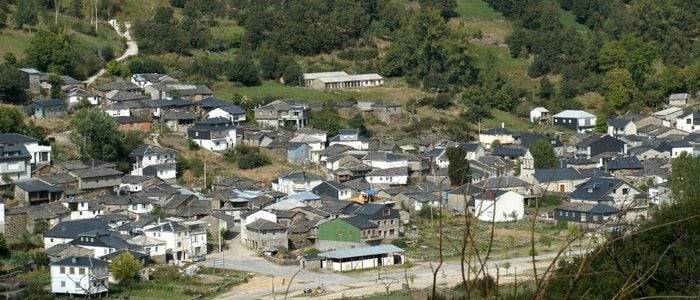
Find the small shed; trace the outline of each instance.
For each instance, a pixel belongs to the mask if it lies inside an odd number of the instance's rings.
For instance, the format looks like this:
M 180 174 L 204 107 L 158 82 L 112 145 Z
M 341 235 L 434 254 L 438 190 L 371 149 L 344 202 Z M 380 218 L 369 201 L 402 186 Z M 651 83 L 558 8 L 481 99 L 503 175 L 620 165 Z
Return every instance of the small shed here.
M 549 116 L 549 110 L 543 107 L 536 107 L 530 111 L 530 121 L 533 123 L 538 123 L 546 121 L 546 120 Z
M 390 244 L 373 246 L 355 248 L 341 249 L 319 253 L 318 256 L 321 260 L 321 268 L 325 268 L 337 271 L 348 271 L 371 268 L 394 265 L 400 265 L 405 262 L 404 255 L 405 250 Z

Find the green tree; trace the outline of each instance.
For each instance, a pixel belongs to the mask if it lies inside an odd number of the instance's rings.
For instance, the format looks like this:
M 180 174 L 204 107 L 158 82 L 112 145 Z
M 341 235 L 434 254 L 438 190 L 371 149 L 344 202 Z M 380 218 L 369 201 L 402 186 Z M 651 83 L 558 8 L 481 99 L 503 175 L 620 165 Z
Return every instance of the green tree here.
M 15 14 L 14 18 L 15 20 L 15 26 L 18 28 L 22 28 L 25 26 L 35 26 L 38 22 L 38 18 L 37 14 L 39 11 L 39 6 L 36 0 L 17 0 L 17 5 Z
M 23 103 L 25 100 L 25 96 L 22 75 L 15 65 L 8 64 L 0 65 L 0 101 L 4 103 Z
M 626 108 L 632 103 L 635 85 L 630 73 L 627 69 L 619 68 L 614 68 L 605 73 L 603 77 L 603 86 L 605 91 L 604 93 L 607 103 L 616 109 L 619 110 Z
M 48 78 L 48 82 L 51 86 L 50 91 L 50 97 L 54 99 L 59 99 L 63 97 L 63 91 L 61 87 L 64 83 L 62 78 L 59 76 L 54 74 L 50 74 Z
M 602 114 L 596 118 L 595 131 L 597 133 L 605 133 L 608 131 L 608 127 L 607 120 L 608 119 L 607 115 L 603 114 Z
M 338 132 L 343 126 L 341 123 L 341 119 L 337 112 L 329 107 L 311 115 L 309 122 L 309 126 L 317 129 L 322 130 L 327 132 L 328 136 L 335 136 Z
M 696 201 L 698 196 L 700 193 L 700 171 L 700 157 L 693 157 L 692 154 L 683 153 L 672 161 L 672 170 L 670 180 L 670 185 L 673 196 L 676 201 Z
M 62 30 L 56 33 L 44 30 L 39 30 L 30 41 L 30 45 L 26 51 L 26 58 L 28 63 L 43 71 L 47 71 L 62 74 L 74 75 L 74 69 L 78 59 L 71 38 Z
M 24 118 L 22 112 L 14 106 L 0 105 L 0 133 L 23 133 L 26 129 L 24 123 Z
M 463 185 L 463 184 L 471 182 L 471 174 L 469 162 L 466 151 L 461 147 L 451 147 L 447 149 L 447 155 L 449 163 L 448 170 L 448 175 L 450 182 L 453 186 Z
M 284 68 L 281 77 L 283 78 L 285 85 L 292 86 L 301 86 L 302 71 L 301 67 L 297 62 L 290 58 L 291 59 L 283 60 L 284 63 L 282 64 Z
M 119 255 L 113 259 L 110 265 L 110 270 L 114 278 L 121 284 L 127 285 L 132 283 L 138 280 L 140 272 L 143 266 L 141 262 L 136 259 L 131 253 L 126 252 Z
M 233 82 L 237 82 L 242 84 L 246 86 L 252 86 L 260 84 L 259 71 L 257 67 L 254 62 L 250 58 L 246 57 L 239 57 L 237 60 L 229 65 L 227 72 L 228 79 Z
M 553 85 L 546 76 L 543 76 L 540 80 L 540 85 L 539 96 L 544 99 L 550 99 L 554 94 L 554 87 Z
M 357 114 L 353 116 L 347 121 L 347 125 L 351 128 L 357 129 L 360 131 L 360 135 L 362 136 L 369 137 L 370 133 L 368 129 L 365 125 L 366 121 L 362 115 L 363 114 Z
M 557 157 L 551 144 L 548 140 L 544 139 L 537 141 L 531 145 L 529 150 L 533 158 L 534 162 L 534 166 L 536 169 L 549 168 L 555 168 L 558 166 L 558 162 Z
M 74 129 L 73 142 L 79 147 L 82 158 L 94 158 L 109 161 L 113 161 L 118 159 L 123 150 L 121 134 L 117 129 L 117 125 L 113 118 L 96 108 L 81 109 L 75 113 L 72 123 Z
M 602 69 L 607 71 L 617 68 L 624 68 L 628 70 L 636 83 L 641 84 L 646 75 L 650 72 L 654 61 L 658 58 L 658 53 L 652 45 L 637 37 L 630 36 L 619 40 L 611 41 L 603 45 L 599 52 L 599 62 Z

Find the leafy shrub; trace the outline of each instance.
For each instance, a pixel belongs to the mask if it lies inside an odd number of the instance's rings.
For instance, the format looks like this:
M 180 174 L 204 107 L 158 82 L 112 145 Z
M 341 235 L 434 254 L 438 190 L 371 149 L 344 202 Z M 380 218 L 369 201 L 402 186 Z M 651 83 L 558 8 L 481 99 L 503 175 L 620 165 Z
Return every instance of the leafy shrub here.
M 360 61 L 365 60 L 370 60 L 376 58 L 378 55 L 378 50 L 375 48 L 356 48 L 352 49 L 341 50 L 337 53 L 337 57 L 341 59 L 348 60 L 356 60 Z
M 237 164 L 238 168 L 243 169 L 252 169 L 268 165 L 271 163 L 270 159 L 257 148 L 250 147 L 240 144 L 233 149 L 224 153 L 224 159 L 228 162 Z
M 168 265 L 162 265 L 157 267 L 152 274 L 153 279 L 159 281 L 168 282 L 168 281 L 172 282 L 181 280 L 183 277 L 179 270 L 176 266 Z

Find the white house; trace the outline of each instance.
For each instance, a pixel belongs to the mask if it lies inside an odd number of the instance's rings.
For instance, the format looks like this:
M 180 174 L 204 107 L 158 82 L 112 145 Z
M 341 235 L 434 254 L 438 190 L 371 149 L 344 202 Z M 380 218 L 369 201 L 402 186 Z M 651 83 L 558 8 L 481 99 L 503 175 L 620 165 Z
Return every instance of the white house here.
M 546 120 L 549 116 L 549 110 L 543 107 L 536 107 L 530 111 L 530 121 L 533 123 L 538 123 Z
M 487 222 L 503 222 L 516 221 L 522 219 L 524 215 L 524 196 L 511 191 L 493 190 L 488 190 L 474 198 L 474 208 L 473 213 L 479 220 Z
M 676 128 L 683 131 L 691 133 L 700 132 L 700 112 L 695 112 L 679 117 L 676 122 Z
M 145 236 L 165 241 L 166 243 L 166 261 L 174 260 L 175 262 L 179 262 L 187 260 L 190 258 L 189 248 L 190 240 L 188 229 L 183 225 L 173 222 L 168 222 L 150 227 L 144 230 Z
M 670 106 L 679 107 L 685 107 L 689 104 L 690 100 L 690 97 L 688 93 L 673 93 L 668 96 L 668 103 Z
M 132 151 L 129 156 L 133 161 L 131 175 L 144 176 L 156 176 L 164 180 L 172 180 L 176 179 L 176 172 L 177 152 L 171 149 L 158 147 L 146 144 L 141 144 Z
M 654 116 L 662 120 L 662 126 L 669 127 L 673 127 L 678 119 L 684 112 L 683 108 L 677 107 L 669 107 L 662 110 L 653 113 Z
M 165 263 L 165 259 L 167 247 L 167 245 L 165 241 L 143 235 L 139 235 L 127 241 L 131 245 L 137 246 L 144 250 L 151 258 L 158 262 Z
M 0 135 L 0 146 L 24 146 L 31 157 L 30 159 L 30 163 L 35 166 L 39 166 L 51 163 L 51 147 L 39 145 L 39 140 L 17 133 L 5 133 Z
M 144 87 L 150 86 L 154 84 L 170 84 L 177 83 L 178 80 L 169 76 L 170 75 L 155 73 L 147 73 L 145 74 L 134 74 L 131 78 L 131 82 L 141 88 L 146 88 Z
M 240 232 L 241 240 L 242 245 L 247 245 L 248 237 L 246 227 L 246 225 L 250 224 L 254 222 L 259 219 L 263 219 L 272 222 L 277 223 L 277 216 L 270 212 L 263 210 L 259 210 L 249 214 L 245 214 L 241 216 L 241 234 Z
M 384 169 L 397 168 L 404 167 L 408 167 L 408 160 L 406 157 L 395 154 L 390 152 L 377 151 L 373 151 L 367 153 L 362 159 L 363 163 L 373 168 Z
M 367 182 L 371 184 L 384 185 L 406 185 L 408 182 L 408 169 L 405 167 L 396 167 L 398 168 L 378 169 L 374 170 L 366 174 L 365 178 Z
M 287 194 L 291 194 L 296 192 L 309 191 L 323 182 L 322 178 L 315 174 L 304 171 L 293 171 L 283 176 L 279 177 L 277 181 L 272 183 L 272 189 L 275 191 L 282 192 Z
M 50 264 L 51 282 L 51 292 L 57 294 L 84 295 L 91 295 L 100 294 L 108 291 L 109 287 L 108 279 L 109 271 L 109 265 L 107 262 L 87 256 L 80 256 L 76 257 L 68 257 Z
M 680 157 L 682 153 L 686 153 L 689 155 L 696 156 L 700 155 L 700 147 L 695 147 L 686 141 L 672 141 L 667 143 L 671 148 L 671 158 L 675 158 Z
M 342 145 L 346 145 L 358 150 L 367 150 L 369 147 L 369 140 L 361 135 L 358 129 L 341 129 L 336 136 L 332 137 L 329 141 L 329 146 L 335 145 L 337 144 Z
M 245 110 L 240 107 L 236 105 L 228 105 L 221 107 L 217 108 L 207 113 L 207 118 L 223 118 L 228 120 L 237 125 L 241 123 L 246 121 L 246 114 Z
M 483 132 L 479 133 L 479 142 L 485 145 L 486 147 L 491 148 L 491 146 L 496 140 L 502 145 L 513 144 L 515 141 L 513 134 L 508 130 L 504 128 L 504 124 L 501 124 L 501 128 L 493 128 Z
M 97 231 L 92 231 L 81 234 L 75 239 L 70 242 L 70 244 L 93 251 L 93 256 L 97 258 L 101 257 L 119 250 L 125 250 L 129 248 L 129 244 L 121 236 L 114 232 L 107 230 L 95 230 Z
M 632 135 L 637 135 L 637 127 L 635 123 L 630 120 L 622 118 L 612 118 L 607 120 L 608 127 L 607 130 L 608 135 L 612 136 L 617 137 Z
M 310 160 L 316 162 L 320 161 L 322 153 L 325 148 L 326 138 L 326 133 L 322 131 L 313 132 L 306 129 L 302 129 L 305 133 L 300 133 L 298 132 L 296 136 L 289 140 L 290 143 L 302 143 L 307 144 L 310 148 Z
M 180 223 L 187 228 L 189 237 L 186 250 L 188 253 L 188 257 L 193 258 L 207 254 L 207 223 L 198 219 L 193 221 L 188 221 Z
M 230 120 L 219 117 L 204 120 L 197 122 L 187 130 L 189 139 L 203 148 L 213 151 L 224 151 L 233 148 L 237 144 L 236 133 L 237 132 L 236 128 Z
M 91 93 L 81 88 L 75 87 L 71 87 L 66 93 L 67 100 L 69 105 L 75 105 L 79 103 L 83 99 L 87 100 L 91 105 L 98 105 L 100 99 L 98 95 Z
M 96 217 L 96 216 L 104 214 L 103 209 L 96 203 L 98 202 L 93 200 L 91 201 L 83 198 L 77 197 L 72 197 L 65 200 L 62 204 L 67 207 L 70 211 L 70 220 L 74 220 L 91 219 Z

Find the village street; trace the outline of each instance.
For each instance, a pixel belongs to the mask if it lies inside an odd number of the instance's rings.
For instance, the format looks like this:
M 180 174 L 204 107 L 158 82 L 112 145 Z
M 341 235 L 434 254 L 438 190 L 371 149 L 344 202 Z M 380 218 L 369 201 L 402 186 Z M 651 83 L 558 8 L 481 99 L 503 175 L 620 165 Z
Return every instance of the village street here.
M 420 289 L 430 287 L 432 283 L 432 276 L 431 265 L 436 266 L 438 262 L 413 262 L 414 266 L 406 270 L 398 266 L 384 269 L 376 269 L 359 272 L 355 271 L 347 273 L 336 273 L 325 271 L 314 272 L 306 270 L 302 270 L 297 266 L 279 266 L 264 259 L 242 246 L 238 238 L 229 242 L 230 248 L 222 253 L 212 253 L 199 265 L 244 271 L 257 274 L 250 282 L 237 287 L 216 299 L 268 299 L 283 298 L 290 278 L 298 272 L 289 288 L 288 297 L 304 297 L 304 290 L 322 287 L 326 292 L 314 299 L 335 299 L 345 297 L 360 297 L 385 292 L 387 288 L 391 291 L 401 290 L 408 279 L 411 289 Z M 515 279 L 513 275 L 517 272 L 518 281 L 527 279 L 532 269 L 531 257 L 519 257 L 503 260 L 491 261 L 487 264 L 489 273 L 495 276 L 496 272 L 496 266 L 500 266 L 499 273 L 501 283 L 511 282 Z M 458 284 L 462 281 L 460 264 L 451 262 L 442 265 L 437 277 L 438 285 L 442 287 L 450 287 Z M 537 256 L 538 271 L 547 267 L 555 255 L 551 253 Z M 509 264 L 509 269 L 502 267 Z

